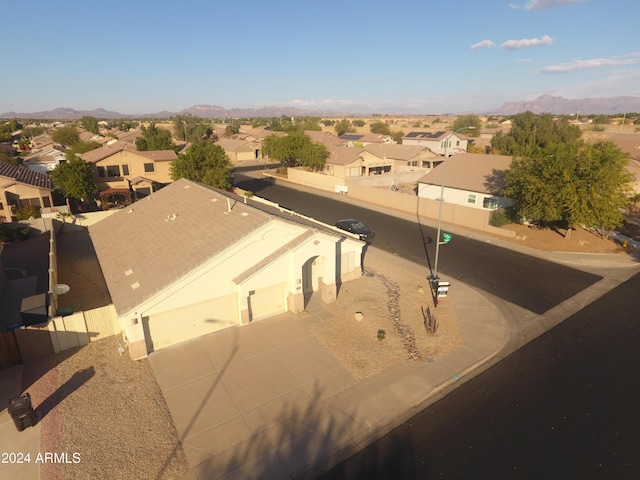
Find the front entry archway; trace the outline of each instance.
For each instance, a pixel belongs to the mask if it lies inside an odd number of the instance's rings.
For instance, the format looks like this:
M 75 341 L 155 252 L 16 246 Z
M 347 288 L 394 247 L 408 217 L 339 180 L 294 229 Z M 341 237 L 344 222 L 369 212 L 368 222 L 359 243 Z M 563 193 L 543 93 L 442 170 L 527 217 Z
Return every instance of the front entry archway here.
M 325 258 L 321 256 L 316 256 L 308 259 L 302 266 L 302 290 L 304 297 L 304 307 L 306 307 L 314 292 L 320 291 L 320 285 L 322 281 L 325 264 Z

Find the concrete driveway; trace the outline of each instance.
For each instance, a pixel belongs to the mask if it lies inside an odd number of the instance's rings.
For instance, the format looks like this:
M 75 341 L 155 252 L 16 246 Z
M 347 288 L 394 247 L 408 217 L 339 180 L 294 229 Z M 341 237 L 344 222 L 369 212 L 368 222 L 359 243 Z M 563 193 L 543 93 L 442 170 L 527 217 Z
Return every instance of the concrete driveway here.
M 333 421 L 323 425 L 323 419 L 332 418 L 322 401 L 344 391 L 359 382 L 316 339 L 305 326 L 318 320 L 328 313 L 319 305 L 302 315 L 284 314 L 269 318 L 244 327 L 234 327 L 154 352 L 149 359 L 173 419 L 192 469 L 184 478 L 219 478 L 230 472 L 255 478 L 288 478 L 304 470 L 308 464 L 329 454 L 331 450 L 351 442 L 350 432 L 335 428 Z M 314 439 L 323 439 L 313 446 L 308 443 Z

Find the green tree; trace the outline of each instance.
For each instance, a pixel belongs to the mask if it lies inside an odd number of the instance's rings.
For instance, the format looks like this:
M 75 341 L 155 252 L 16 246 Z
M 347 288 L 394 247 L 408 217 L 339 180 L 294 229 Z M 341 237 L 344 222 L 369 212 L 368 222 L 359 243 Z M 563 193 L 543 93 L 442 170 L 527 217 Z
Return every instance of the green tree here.
M 401 130 L 399 130 L 391 133 L 391 136 L 398 145 L 402 144 L 403 138 L 405 136 L 405 132 Z
M 239 133 L 240 133 L 240 123 L 236 122 L 232 122 L 232 123 L 226 126 L 224 135 L 227 137 L 230 137 Z
M 593 123 L 597 125 L 605 125 L 609 124 L 609 117 L 608 115 L 600 114 L 602 115 L 598 115 L 594 118 Z
M 171 150 L 175 150 L 176 148 L 175 144 L 173 143 L 171 134 L 168 130 L 156 127 L 155 122 L 151 122 L 149 127 L 142 126 L 141 130 L 143 135 L 135 141 L 137 149 L 141 151 Z
M 192 144 L 186 152 L 178 155 L 178 158 L 171 164 L 170 171 L 171 177 L 174 181 L 183 178 L 209 185 L 216 188 L 225 189 L 230 189 L 232 185 L 232 165 L 230 159 L 222 147 L 208 140 L 198 140 Z
M 452 130 L 457 131 L 467 127 L 464 131 L 464 135 L 471 137 L 479 137 L 481 132 L 482 122 L 478 116 L 474 115 L 464 115 L 456 118 L 453 123 Z M 472 127 L 474 128 L 467 128 Z
M 360 119 L 356 119 L 352 120 L 353 127 L 364 127 L 366 123 L 364 120 Z
M 381 121 L 377 121 L 379 122 L 374 122 L 370 124 L 370 132 L 376 134 L 389 135 L 391 134 L 389 125 L 385 122 Z
M 598 228 L 604 239 L 609 231 L 622 223 L 621 209 L 628 201 L 628 189 L 630 177 L 624 168 L 629 157 L 611 142 L 601 142 L 594 144 L 576 142 L 557 146 L 551 156 L 546 150 L 538 149 L 532 156 L 516 158 L 506 173 L 504 195 L 513 200 L 516 213 L 521 217 L 544 223 L 560 225 L 567 229 L 567 239 L 572 229 L 580 225 L 584 225 L 590 228 Z
M 57 129 L 52 133 L 51 137 L 53 141 L 69 147 L 74 145 L 80 142 L 80 137 L 78 132 L 76 128 L 72 126 L 66 126 Z
M 74 158 L 68 162 L 59 164 L 51 173 L 51 177 L 55 188 L 68 198 L 80 199 L 82 201 L 92 200 L 98 194 L 98 189 L 93 180 L 91 167 L 84 161 L 78 158 Z
M 347 133 L 355 132 L 355 129 L 347 119 L 344 119 L 334 125 L 334 129 L 336 133 L 337 137 Z
M 509 133 L 505 134 L 499 132 L 491 139 L 491 145 L 495 153 L 507 155 L 527 157 L 536 154 L 541 150 L 550 155 L 558 145 L 578 143 L 582 135 L 578 126 L 570 125 L 566 119 L 555 121 L 551 114 L 536 115 L 531 112 L 526 112 L 513 116 L 512 121 L 512 127 Z
M 99 127 L 97 118 L 90 116 L 83 116 L 80 121 L 80 123 L 84 129 L 92 133 L 97 134 L 99 133 Z
M 322 171 L 324 167 L 326 160 L 329 156 L 329 152 L 326 146 L 322 144 L 309 141 L 302 147 L 298 154 L 298 160 L 300 165 L 308 167 L 315 171 Z
M 65 155 L 67 160 L 70 161 L 75 158 L 82 154 L 87 152 L 101 147 L 101 144 L 95 141 L 89 141 L 87 142 L 80 142 L 71 147 L 66 150 Z
M 202 139 L 202 132 L 206 131 L 207 126 L 203 124 L 203 120 L 190 114 L 185 114 L 183 115 L 178 115 L 171 118 L 173 126 L 174 137 L 179 140 L 190 141 L 194 141 Z
M 18 156 L 12 155 L 7 152 L 4 150 L 0 150 L 0 163 L 5 163 L 13 165 L 18 166 L 21 164 L 21 158 Z

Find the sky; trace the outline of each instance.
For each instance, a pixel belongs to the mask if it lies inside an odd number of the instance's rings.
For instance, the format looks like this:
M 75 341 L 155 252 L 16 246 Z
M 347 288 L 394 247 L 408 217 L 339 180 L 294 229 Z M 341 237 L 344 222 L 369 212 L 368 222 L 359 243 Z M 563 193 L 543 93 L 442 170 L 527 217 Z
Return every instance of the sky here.
M 0 81 L 0 112 L 37 112 L 63 107 L 79 110 L 105 109 L 131 115 L 164 111 L 177 112 L 199 104 L 232 108 L 291 107 L 360 113 L 442 114 L 447 113 L 490 113 L 506 102 L 529 101 L 546 94 L 570 98 L 640 96 L 640 2 L 636 0 L 446 0 L 313 0 L 110 0 L 33 0 L 25 2 L 3 2 L 2 10 L 5 56 Z

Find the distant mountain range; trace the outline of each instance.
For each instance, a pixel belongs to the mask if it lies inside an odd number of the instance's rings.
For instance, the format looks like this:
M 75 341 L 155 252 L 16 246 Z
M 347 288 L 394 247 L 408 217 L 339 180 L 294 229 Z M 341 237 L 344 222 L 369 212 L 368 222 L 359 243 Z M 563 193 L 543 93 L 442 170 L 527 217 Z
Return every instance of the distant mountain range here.
M 343 112 L 320 110 L 306 110 L 290 107 L 265 107 L 257 109 L 251 108 L 242 108 L 226 109 L 220 106 L 204 105 L 195 105 L 190 108 L 175 112 L 163 111 L 150 114 L 124 114 L 107 110 L 100 108 L 92 110 L 76 110 L 69 108 L 57 108 L 52 110 L 27 113 L 8 112 L 0 114 L 0 118 L 47 119 L 67 120 L 78 119 L 84 116 L 90 116 L 101 119 L 146 118 L 152 119 L 167 118 L 177 115 L 189 114 L 203 118 L 243 118 L 272 117 L 284 115 L 291 116 L 347 116 L 349 112 Z
M 532 101 L 522 102 L 509 102 L 502 105 L 499 109 L 494 112 L 495 115 L 512 115 L 529 111 L 538 114 L 544 113 L 561 114 L 578 114 L 582 115 L 597 114 L 601 114 L 612 115 L 636 112 L 640 112 L 640 97 L 636 97 L 626 96 L 622 97 L 600 98 L 568 99 L 561 97 L 547 95 L 543 95 Z
M 175 115 L 188 114 L 203 118 L 241 118 L 272 117 L 284 115 L 291 116 L 354 116 L 359 114 L 353 112 L 320 110 L 309 110 L 290 107 L 237 108 L 229 109 L 212 105 L 195 105 L 190 108 L 175 112 L 163 111 L 151 114 L 124 114 L 107 110 L 100 108 L 92 110 L 76 110 L 69 108 L 57 108 L 53 110 L 28 113 L 7 112 L 0 114 L 0 118 L 45 119 L 70 120 L 90 116 L 101 119 L 146 118 L 168 118 Z M 622 97 L 600 98 L 569 99 L 549 95 L 543 95 L 531 101 L 505 103 L 498 109 L 491 112 L 476 112 L 504 116 L 530 111 L 534 113 L 571 114 L 589 115 L 594 114 L 605 114 L 610 115 L 640 112 L 640 97 L 626 96 Z M 435 112 L 425 112 L 425 114 L 432 114 Z M 398 115 L 402 113 L 392 113 Z

